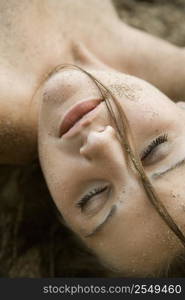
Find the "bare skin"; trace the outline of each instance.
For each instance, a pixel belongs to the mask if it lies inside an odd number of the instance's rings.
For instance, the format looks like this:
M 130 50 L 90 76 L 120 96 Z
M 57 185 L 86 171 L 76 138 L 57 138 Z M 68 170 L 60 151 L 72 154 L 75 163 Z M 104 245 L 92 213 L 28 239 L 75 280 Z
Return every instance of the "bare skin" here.
M 124 74 L 133 74 L 146 80 L 156 86 L 174 100 L 183 99 L 185 95 L 184 84 L 184 50 L 125 25 L 118 18 L 114 9 L 109 1 L 89 0 L 70 0 L 66 1 L 48 0 L 22 1 L 1 1 L 0 7 L 1 17 L 0 45 L 1 61 L 0 86 L 0 136 L 1 140 L 0 163 L 26 163 L 38 157 L 37 148 L 39 141 L 39 157 L 44 175 L 54 201 L 64 218 L 66 223 L 99 258 L 108 267 L 126 276 L 147 276 L 160 274 L 161 269 L 166 271 L 174 258 L 184 254 L 184 249 L 179 241 L 155 211 L 144 192 L 137 175 L 129 165 L 118 141 L 116 132 L 103 101 L 98 107 L 96 113 L 80 125 L 76 133 L 60 138 L 58 134 L 59 125 L 66 112 L 74 105 L 89 98 L 100 98 L 100 94 L 92 81 L 78 71 L 59 72 L 41 84 L 47 73 L 60 64 L 71 63 L 82 67 L 96 76 L 115 94 L 126 113 L 134 135 L 137 153 L 142 158 L 144 150 L 152 143 L 156 146 L 142 161 L 146 172 L 159 194 L 162 201 L 183 233 L 185 233 L 184 212 L 184 153 L 185 111 L 162 93 L 146 82 Z M 80 200 L 98 189 L 104 190 L 89 199 L 82 209 L 79 205 Z
M 106 0 L 102 1 L 68 0 L 70 1 L 47 0 L 23 1 L 14 0 L 10 1 L 1 1 L 0 8 L 1 15 L 0 22 L 1 29 L 0 36 L 0 61 L 1 65 L 0 80 L 0 137 L 1 141 L 0 158 L 0 163 L 5 164 L 9 163 L 22 164 L 33 160 L 37 155 L 38 108 L 40 104 L 40 97 L 35 93 L 44 76 L 60 63 L 72 63 L 83 67 L 106 70 L 110 68 L 116 70 L 143 78 L 155 85 L 173 99 L 183 99 L 185 95 L 184 84 L 185 73 L 184 68 L 185 55 L 184 50 L 125 25 L 118 17 L 111 3 Z M 33 97 L 33 102 L 29 105 Z
M 80 103 L 95 99 L 101 99 L 101 95 L 94 83 L 88 76 L 80 71 L 64 69 L 53 75 L 44 85 L 43 98 L 39 116 L 39 156 L 43 172 L 52 197 L 68 227 L 72 229 L 80 238 L 99 258 L 102 263 L 122 276 L 158 276 L 167 273 L 174 259 L 184 254 L 184 247 L 156 211 L 150 202 L 136 173 L 129 162 L 128 157 L 121 147 L 116 130 L 112 123 L 104 101 L 61 136 L 60 131 L 62 121 L 70 110 Z M 90 72 L 113 92 L 125 112 L 134 136 L 135 148 L 142 162 L 145 171 L 157 192 L 162 202 L 176 223 L 185 235 L 184 209 L 185 205 L 184 177 L 185 173 L 185 110 L 172 101 L 152 86 L 137 78 L 110 70 L 102 71 L 95 71 L 91 69 Z M 112 101 L 117 118 L 118 113 Z

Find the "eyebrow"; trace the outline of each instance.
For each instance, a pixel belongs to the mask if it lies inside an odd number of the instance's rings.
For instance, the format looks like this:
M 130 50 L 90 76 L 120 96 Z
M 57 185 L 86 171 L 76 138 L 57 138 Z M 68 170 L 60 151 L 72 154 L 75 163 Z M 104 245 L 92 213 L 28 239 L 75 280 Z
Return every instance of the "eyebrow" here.
M 153 178 L 155 179 L 160 177 L 173 170 L 178 168 L 184 164 L 185 164 L 185 158 L 184 158 L 181 160 L 175 164 L 174 164 L 167 169 L 161 172 L 159 172 L 152 174 L 152 178 Z
M 104 220 L 104 221 L 94 228 L 93 231 L 92 231 L 83 237 L 87 238 L 91 237 L 102 230 L 105 225 L 115 213 L 117 209 L 117 206 L 115 205 L 114 204 L 111 208 L 111 209 L 109 213 Z

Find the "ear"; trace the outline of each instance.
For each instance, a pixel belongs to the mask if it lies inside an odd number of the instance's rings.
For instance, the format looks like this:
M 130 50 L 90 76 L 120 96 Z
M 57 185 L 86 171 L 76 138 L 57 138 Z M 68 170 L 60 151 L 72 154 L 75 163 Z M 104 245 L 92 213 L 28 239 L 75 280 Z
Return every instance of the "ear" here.
M 176 103 L 180 108 L 185 109 L 185 102 L 181 101 L 180 101 Z

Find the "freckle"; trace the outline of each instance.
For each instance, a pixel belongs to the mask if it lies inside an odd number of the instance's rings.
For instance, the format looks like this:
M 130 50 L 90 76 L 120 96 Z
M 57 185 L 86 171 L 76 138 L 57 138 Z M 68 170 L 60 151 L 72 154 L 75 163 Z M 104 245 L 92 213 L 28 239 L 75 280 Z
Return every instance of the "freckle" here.
M 125 83 L 123 84 L 114 84 L 110 85 L 110 88 L 113 93 L 118 97 L 122 97 L 124 96 L 128 98 L 129 100 L 134 101 L 138 100 L 140 97 L 140 93 L 141 95 L 142 88 L 137 85 L 133 84 L 129 84 Z
M 125 194 L 125 190 L 124 190 L 120 193 Z

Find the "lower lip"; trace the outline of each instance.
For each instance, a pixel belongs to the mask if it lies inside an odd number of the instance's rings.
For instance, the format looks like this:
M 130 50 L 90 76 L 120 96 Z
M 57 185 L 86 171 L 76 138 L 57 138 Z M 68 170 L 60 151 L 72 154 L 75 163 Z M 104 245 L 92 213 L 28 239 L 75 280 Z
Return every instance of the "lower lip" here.
M 100 105 L 102 101 L 100 101 L 94 108 L 85 114 L 76 122 L 75 123 L 66 133 L 62 135 L 62 139 L 64 137 L 71 137 L 75 135 L 80 131 L 82 126 L 87 125 L 94 119 L 96 115 L 98 110 L 100 109 Z

